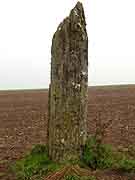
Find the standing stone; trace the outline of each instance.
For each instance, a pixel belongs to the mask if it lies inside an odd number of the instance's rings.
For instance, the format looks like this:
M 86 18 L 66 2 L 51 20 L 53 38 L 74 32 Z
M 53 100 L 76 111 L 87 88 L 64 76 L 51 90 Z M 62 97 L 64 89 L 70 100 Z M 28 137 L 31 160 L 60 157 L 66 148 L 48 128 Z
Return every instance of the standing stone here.
M 86 121 L 87 119 L 87 107 L 88 85 L 88 39 L 86 29 L 86 25 L 84 12 L 83 8 L 82 3 L 78 2 L 76 6 L 71 11 L 69 17 L 65 18 L 63 22 L 59 26 L 53 37 L 52 43 L 51 56 L 51 83 L 49 89 L 49 154 L 53 161 L 58 161 L 69 160 L 73 158 L 77 158 L 81 155 L 82 151 L 82 147 L 86 141 L 87 135 Z

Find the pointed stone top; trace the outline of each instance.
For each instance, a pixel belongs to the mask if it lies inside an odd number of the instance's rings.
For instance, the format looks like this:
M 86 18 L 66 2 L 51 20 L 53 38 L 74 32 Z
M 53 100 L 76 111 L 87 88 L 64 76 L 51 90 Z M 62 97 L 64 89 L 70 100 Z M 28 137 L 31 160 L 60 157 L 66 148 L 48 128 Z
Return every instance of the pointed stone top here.
M 70 17 L 76 16 L 76 18 L 75 19 L 81 18 L 80 19 L 82 23 L 86 24 L 85 19 L 84 10 L 83 5 L 79 0 L 73 9 L 72 9 L 70 13 Z
M 79 32 L 80 31 L 82 35 L 82 33 L 86 36 L 87 36 L 86 27 L 86 23 L 84 10 L 83 5 L 80 1 L 78 1 L 74 8 L 71 10 L 69 16 L 64 19 L 59 25 L 55 34 L 54 35 L 54 39 L 57 33 L 58 35 L 66 31 L 66 32 L 70 32 L 70 34 L 75 32 Z
M 78 11 L 78 14 L 83 12 L 84 14 L 83 4 L 82 3 L 78 1 L 76 5 L 73 9 L 74 11 Z
M 79 1 L 78 1 L 75 7 L 76 8 L 81 8 L 82 9 L 83 8 L 83 4 Z

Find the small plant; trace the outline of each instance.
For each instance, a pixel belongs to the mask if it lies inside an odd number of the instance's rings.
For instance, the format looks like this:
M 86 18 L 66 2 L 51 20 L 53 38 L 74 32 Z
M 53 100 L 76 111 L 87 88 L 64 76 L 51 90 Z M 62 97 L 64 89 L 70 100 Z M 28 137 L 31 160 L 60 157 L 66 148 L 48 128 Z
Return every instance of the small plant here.
M 48 155 L 48 147 L 44 145 L 40 144 L 36 144 L 38 145 L 35 145 L 32 149 L 30 153 L 31 155 L 34 154 L 32 155 L 36 154 L 40 154 L 45 153 Z
M 121 170 L 125 172 L 135 172 L 135 160 L 133 159 L 129 159 L 126 155 L 119 153 L 118 156 L 119 157 L 116 162 L 118 162 L 116 164 L 116 168 Z
M 85 145 L 83 153 L 83 157 L 82 158 L 85 163 L 91 168 L 95 169 L 99 168 L 103 169 L 112 167 L 114 163 L 114 160 L 112 148 L 110 145 L 105 145 L 98 143 L 95 137 L 90 137 L 92 138 L 88 139 Z
M 39 176 L 45 175 L 49 172 L 51 172 L 57 169 L 59 167 L 49 159 L 47 150 L 46 146 L 42 145 L 36 145 L 31 151 L 30 153 L 26 155 L 23 159 L 17 161 L 11 168 L 12 170 L 16 175 L 18 179 L 23 179 L 28 180 L 33 176 L 39 174 L 37 175 L 41 175 Z
M 92 138 L 88 139 L 84 147 L 83 155 L 82 159 L 86 165 L 88 165 L 90 167 L 95 169 L 96 168 L 97 152 L 96 154 L 97 149 L 96 144 L 97 146 L 96 141 L 96 140 L 93 136 Z
M 135 159 L 131 159 L 129 155 L 123 153 L 117 152 L 113 152 L 113 148 L 109 145 L 107 145 L 99 143 L 98 142 L 96 139 L 96 137 L 90 137 L 92 138 L 88 139 L 86 143 L 84 148 L 83 155 L 82 159 L 85 164 L 91 168 L 95 169 L 100 168 L 98 169 L 103 169 L 110 168 L 123 170 L 125 172 L 135 172 Z

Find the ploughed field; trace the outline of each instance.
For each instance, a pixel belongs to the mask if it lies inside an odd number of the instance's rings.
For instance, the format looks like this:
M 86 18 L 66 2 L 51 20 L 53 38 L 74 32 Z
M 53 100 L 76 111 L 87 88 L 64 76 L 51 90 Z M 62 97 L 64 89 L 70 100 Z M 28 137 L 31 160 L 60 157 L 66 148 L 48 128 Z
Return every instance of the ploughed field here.
M 47 118 L 48 90 L 44 89 L 40 90 L 29 90 L 7 91 L 0 91 L 0 173 L 4 172 L 8 164 L 17 159 L 23 156 L 24 153 L 31 149 L 32 146 L 36 144 L 45 144 L 47 140 Z M 120 149 L 122 148 L 126 150 L 130 144 L 134 145 L 135 133 L 135 85 L 126 85 L 122 86 L 103 86 L 89 87 L 88 106 L 88 134 L 94 134 L 97 127 L 100 126 L 101 128 L 107 125 L 104 131 L 104 135 L 103 142 L 111 144 Z

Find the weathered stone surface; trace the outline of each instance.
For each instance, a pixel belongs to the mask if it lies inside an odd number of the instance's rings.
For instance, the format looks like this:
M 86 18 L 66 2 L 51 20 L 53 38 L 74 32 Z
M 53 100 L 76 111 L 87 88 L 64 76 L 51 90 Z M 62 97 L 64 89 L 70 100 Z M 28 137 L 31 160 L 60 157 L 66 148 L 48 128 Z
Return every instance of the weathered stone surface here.
M 71 11 L 69 16 L 59 25 L 57 30 L 53 37 L 52 44 L 51 55 L 52 53 L 51 66 L 51 82 L 49 92 L 49 153 L 53 160 L 61 160 L 71 158 L 77 155 L 77 156 L 81 154 L 82 145 L 85 143 L 87 135 L 86 125 L 87 115 L 87 105 L 88 83 L 87 85 L 88 77 L 88 39 L 86 29 L 86 25 L 84 12 L 83 8 L 82 3 L 78 2 L 76 6 Z

